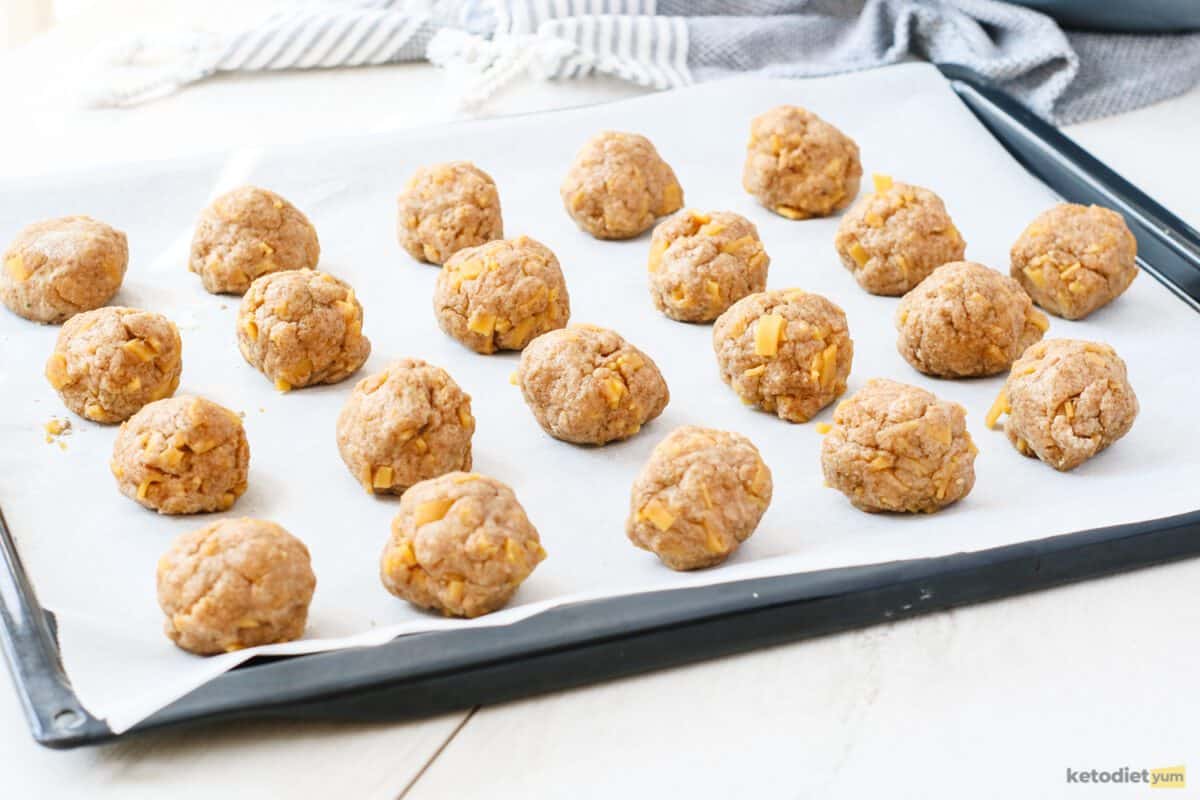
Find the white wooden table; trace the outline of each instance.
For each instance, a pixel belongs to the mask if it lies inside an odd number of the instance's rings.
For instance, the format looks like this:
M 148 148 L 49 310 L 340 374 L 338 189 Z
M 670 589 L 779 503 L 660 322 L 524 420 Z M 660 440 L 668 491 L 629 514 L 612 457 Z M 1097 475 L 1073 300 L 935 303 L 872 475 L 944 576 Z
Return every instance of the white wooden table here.
M 15 696 L 0 679 L 0 797 L 11 798 L 367 797 L 397 798 L 572 796 L 606 798 L 688 793 L 697 797 L 763 796 L 1046 797 L 1086 789 L 1066 785 L 1066 769 L 1188 765 L 1200 744 L 1193 632 L 1200 625 L 1199 560 L 568 692 L 406 724 L 257 723 L 164 733 L 106 747 L 60 753 L 41 749 L 29 739 Z M 422 124 L 454 118 L 447 76 L 427 66 L 230 78 L 211 82 L 155 104 L 128 111 L 81 112 L 47 89 L 81 50 L 119 31 L 191 21 L 215 25 L 232 10 L 266 8 L 269 0 L 212 0 L 202 3 L 113 0 L 0 60 L 4 115 L 0 177 L 74 168 L 107 161 L 162 157 L 217 147 Z M 1072 127 L 1068 133 L 1191 223 L 1200 226 L 1200 166 L 1195 149 L 1200 127 L 1200 90 L 1125 116 Z M 633 86 L 599 81 L 522 86 L 495 101 L 488 113 L 510 113 L 588 103 L 637 94 Z M 1132 797 L 1131 787 L 1100 787 Z

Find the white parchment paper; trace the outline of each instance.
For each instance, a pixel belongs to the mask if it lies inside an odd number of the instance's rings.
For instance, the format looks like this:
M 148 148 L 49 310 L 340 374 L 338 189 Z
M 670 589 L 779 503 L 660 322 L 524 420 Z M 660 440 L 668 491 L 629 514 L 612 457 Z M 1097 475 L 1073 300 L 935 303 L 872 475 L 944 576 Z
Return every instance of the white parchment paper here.
M 858 140 L 866 168 L 939 191 L 968 243 L 967 257 L 1007 271 L 1007 248 L 1030 218 L 1055 201 L 977 123 L 931 66 L 906 66 L 810 81 L 738 80 L 584 109 L 39 179 L 8 187 L 0 198 L 0 234 L 7 241 L 22 224 L 44 217 L 87 212 L 129 232 L 132 264 L 117 302 L 164 312 L 180 325 L 185 346 L 181 392 L 198 393 L 244 413 L 251 451 L 249 490 L 229 514 L 275 519 L 311 547 L 318 584 L 305 641 L 205 659 L 185 654 L 164 638 L 154 591 L 154 564 L 174 536 L 212 521 L 212 517 L 161 518 L 119 495 L 107 465 L 116 429 L 76 419 L 66 452 L 44 442 L 43 424 L 53 415 L 69 416 L 41 374 L 57 332 L 0 312 L 0 503 L 43 604 L 57 614 L 64 664 L 83 703 L 118 732 L 256 652 L 290 653 L 383 642 L 405 632 L 511 623 L 550 606 L 587 598 L 970 550 L 1192 510 L 1200 471 L 1200 428 L 1191 417 L 1193 344 L 1200 340 L 1200 318 L 1146 274 L 1120 300 L 1080 323 L 1052 319 L 1049 335 L 1106 340 L 1126 359 L 1143 411 L 1131 433 L 1111 450 L 1065 476 L 1020 455 L 982 420 L 1003 380 L 937 381 L 918 375 L 895 353 L 894 300 L 866 295 L 840 265 L 831 245 L 837 219 L 790 222 L 762 210 L 739 186 L 750 117 L 782 102 L 810 107 Z M 474 398 L 476 469 L 512 484 L 550 553 L 506 610 L 477 621 L 446 620 L 417 611 L 382 590 L 376 566 L 397 501 L 367 496 L 339 460 L 333 422 L 354 381 L 281 395 L 238 355 L 233 327 L 238 298 L 209 296 L 184 266 L 194 216 L 214 192 L 249 180 L 289 197 L 313 219 L 323 244 L 322 266 L 356 287 L 374 352 L 360 377 L 405 354 L 442 364 Z M 601 243 L 578 231 L 561 207 L 557 185 L 584 139 L 606 127 L 643 132 L 676 169 L 690 207 L 733 210 L 755 221 L 771 257 L 770 288 L 795 286 L 824 294 L 845 308 L 857 349 L 848 391 L 879 375 L 918 384 L 967 406 L 969 428 L 980 448 L 975 489 L 966 500 L 934 516 L 864 515 L 822 484 L 814 425 L 792 425 L 745 407 L 719 379 L 710 343 L 711 327 L 670 322 L 653 309 L 646 286 L 647 235 L 631 242 Z M 506 235 L 531 234 L 556 252 L 566 273 L 574 319 L 613 327 L 656 359 L 672 390 L 671 406 L 634 440 L 597 449 L 562 444 L 544 435 L 508 380 L 516 355 L 476 356 L 438 331 L 430 307 L 436 268 L 412 262 L 394 243 L 394 195 L 415 166 L 450 159 L 471 159 L 493 174 L 500 188 Z M 630 484 L 654 444 L 676 426 L 692 423 L 739 431 L 756 441 L 775 476 L 775 498 L 758 531 L 724 567 L 693 574 L 675 574 L 627 542 L 623 530 Z

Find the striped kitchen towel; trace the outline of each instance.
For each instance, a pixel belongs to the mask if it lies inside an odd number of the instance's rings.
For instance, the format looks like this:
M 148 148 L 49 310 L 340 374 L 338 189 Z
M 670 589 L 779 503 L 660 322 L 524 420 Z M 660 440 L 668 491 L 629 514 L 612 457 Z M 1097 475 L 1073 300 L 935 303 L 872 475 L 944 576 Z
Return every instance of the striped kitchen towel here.
M 461 103 L 476 108 L 510 83 L 528 76 L 565 80 L 603 73 L 659 90 L 742 72 L 799 77 L 852 71 L 914 58 L 965 65 L 1000 84 L 1042 116 L 1063 123 L 1113 114 L 1182 93 L 1200 81 L 1200 34 L 1136 35 L 1066 32 L 1044 14 L 997 0 L 295 0 L 262 22 L 230 35 L 181 35 L 172 39 L 134 38 L 110 47 L 87 92 L 87 101 L 100 107 L 142 103 L 221 72 L 371 65 L 424 59 L 471 74 Z

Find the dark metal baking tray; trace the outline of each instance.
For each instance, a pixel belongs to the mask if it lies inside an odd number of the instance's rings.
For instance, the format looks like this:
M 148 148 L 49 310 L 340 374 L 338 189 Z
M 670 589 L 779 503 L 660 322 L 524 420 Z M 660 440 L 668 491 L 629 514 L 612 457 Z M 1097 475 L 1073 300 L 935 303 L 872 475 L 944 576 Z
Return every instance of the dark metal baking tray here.
M 1086 0 L 1014 0 L 1019 4 L 1052 16 L 1063 28 L 1080 30 L 1115 33 L 1168 34 L 1200 30 L 1200 3 L 1192 0 Z
M 989 600 L 1200 555 L 1200 510 L 1184 515 L 1068 534 L 981 551 L 741 581 L 706 587 L 639 594 L 560 607 L 508 626 L 409 635 L 380 646 L 282 658 L 257 658 L 191 692 L 120 736 L 196 722 L 256 717 L 401 720 L 560 689 Z M 1140 266 L 1170 288 L 1180 299 L 1200 311 L 1200 235 L 1051 126 L 965 69 L 945 65 L 942 69 L 955 91 L 993 134 L 1030 171 L 1068 201 L 1103 204 L 1123 212 L 1138 241 Z M 0 638 L 34 738 L 48 747 L 66 748 L 99 743 L 118 737 L 103 720 L 92 716 L 80 703 L 61 664 L 51 614 L 40 607 L 9 530 L 0 515 Z

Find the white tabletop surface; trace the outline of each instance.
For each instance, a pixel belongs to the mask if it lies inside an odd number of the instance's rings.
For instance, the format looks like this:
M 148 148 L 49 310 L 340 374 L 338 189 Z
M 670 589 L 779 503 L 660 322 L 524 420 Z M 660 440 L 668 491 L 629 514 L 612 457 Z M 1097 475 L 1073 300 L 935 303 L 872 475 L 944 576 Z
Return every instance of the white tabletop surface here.
M 54 753 L 31 742 L 15 694 L 0 686 L 0 796 L 16 798 L 363 797 L 635 797 L 684 793 L 696 797 L 1051 797 L 1080 792 L 1135 797 L 1133 786 L 1068 786 L 1067 770 L 1187 766 L 1200 742 L 1192 633 L 1200 624 L 1200 561 L 1192 561 L 581 689 L 404 724 L 253 723 L 157 734 L 99 748 Z M 249 144 L 454 120 L 453 79 L 427 65 L 221 78 L 136 110 L 84 111 L 64 99 L 70 66 L 85 50 L 121 32 L 179 24 L 226 25 L 232 11 L 267 9 L 271 1 L 109 0 L 22 49 L 0 56 L 0 90 L 4 111 L 0 176 L 24 175 Z M 1200 227 L 1200 169 L 1195 150 L 1200 127 L 1200 90 L 1134 113 L 1070 127 L 1067 133 L 1193 225 Z M 485 113 L 504 114 L 577 105 L 636 95 L 637 87 L 600 80 L 521 85 L 494 100 Z

